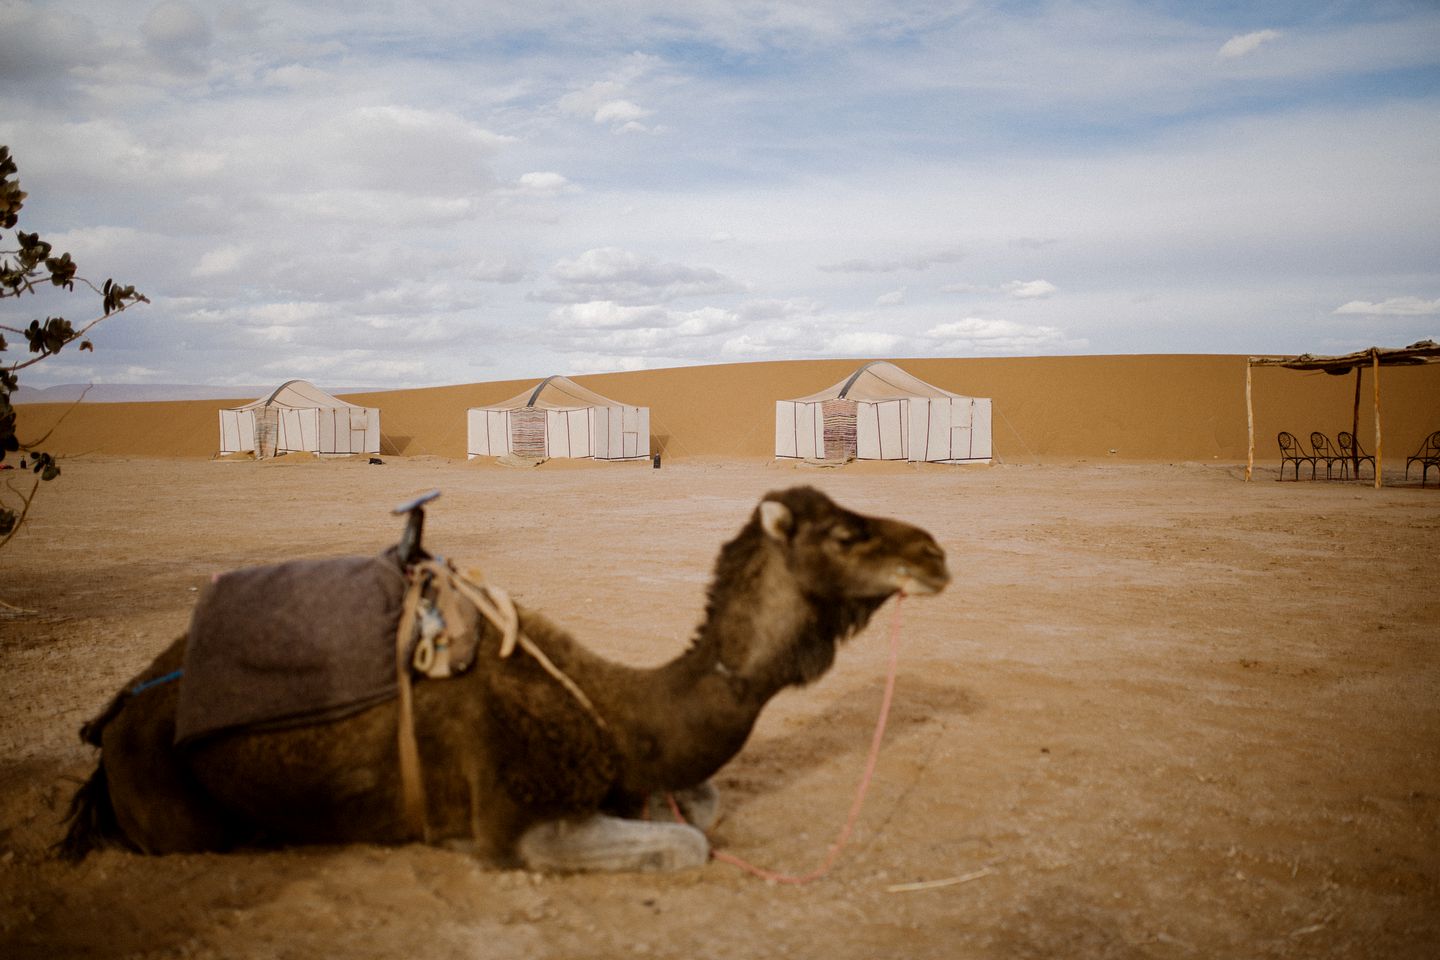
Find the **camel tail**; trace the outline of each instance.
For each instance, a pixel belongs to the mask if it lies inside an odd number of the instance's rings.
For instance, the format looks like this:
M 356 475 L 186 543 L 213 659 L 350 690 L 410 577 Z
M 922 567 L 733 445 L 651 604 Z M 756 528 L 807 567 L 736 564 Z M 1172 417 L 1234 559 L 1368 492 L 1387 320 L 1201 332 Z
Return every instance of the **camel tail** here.
M 68 824 L 66 836 L 53 847 L 62 859 L 78 862 L 95 849 L 124 844 L 124 835 L 119 826 L 109 788 L 107 773 L 102 756 L 90 777 L 80 786 L 72 797 L 65 819 Z M 126 698 L 123 692 L 111 700 L 99 715 L 83 725 L 80 732 L 81 741 L 99 748 L 106 727 L 119 714 Z
M 90 778 L 82 784 L 72 797 L 66 819 L 68 826 L 64 838 L 56 844 L 55 850 L 62 859 L 78 862 L 91 852 L 105 847 L 125 845 L 111 798 L 106 770 L 102 760 Z

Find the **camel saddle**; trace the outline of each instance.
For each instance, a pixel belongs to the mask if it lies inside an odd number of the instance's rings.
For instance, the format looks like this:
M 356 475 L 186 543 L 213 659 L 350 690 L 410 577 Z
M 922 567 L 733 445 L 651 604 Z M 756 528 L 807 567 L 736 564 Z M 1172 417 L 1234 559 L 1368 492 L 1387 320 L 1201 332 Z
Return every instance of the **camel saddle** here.
M 508 597 L 498 588 L 483 586 L 474 571 L 462 575 L 451 563 L 427 557 L 406 566 L 394 547 L 378 556 L 302 560 L 242 569 L 217 576 L 199 598 L 190 623 L 177 709 L 175 743 L 182 744 L 225 731 L 285 728 L 334 721 L 400 695 L 407 699 L 411 673 L 439 679 L 466 671 L 474 661 L 481 617 L 493 621 L 502 631 L 502 652 L 508 654 L 516 641 L 517 615 Z

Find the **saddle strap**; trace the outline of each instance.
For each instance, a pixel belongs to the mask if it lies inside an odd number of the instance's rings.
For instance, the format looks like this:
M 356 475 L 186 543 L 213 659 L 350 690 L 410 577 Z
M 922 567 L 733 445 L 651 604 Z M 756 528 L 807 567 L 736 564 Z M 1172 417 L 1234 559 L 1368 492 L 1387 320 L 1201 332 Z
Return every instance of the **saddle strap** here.
M 409 826 L 412 835 L 427 843 L 430 839 L 423 782 L 421 778 L 417 740 L 415 731 L 410 661 L 412 641 L 422 595 L 427 578 L 416 571 L 411 577 L 404 599 L 396 641 L 396 670 L 399 702 L 398 711 L 397 741 L 401 782 L 401 804 L 403 821 Z
M 407 569 L 408 584 L 396 637 L 396 669 L 399 698 L 399 714 L 397 730 L 403 817 L 413 835 L 429 843 L 430 835 L 414 720 L 412 680 L 414 645 L 421 614 L 421 602 L 427 589 L 434 588 L 434 602 L 444 622 L 443 633 L 452 649 L 471 638 L 462 635 L 473 621 L 461 608 L 462 599 L 496 627 L 501 634 L 499 657 L 508 658 L 517 646 L 528 654 L 580 704 L 602 730 L 609 726 L 584 691 L 519 629 L 519 615 L 513 601 L 502 588 L 481 583 L 481 575 L 473 568 L 462 574 L 449 560 L 431 560 L 415 563 Z

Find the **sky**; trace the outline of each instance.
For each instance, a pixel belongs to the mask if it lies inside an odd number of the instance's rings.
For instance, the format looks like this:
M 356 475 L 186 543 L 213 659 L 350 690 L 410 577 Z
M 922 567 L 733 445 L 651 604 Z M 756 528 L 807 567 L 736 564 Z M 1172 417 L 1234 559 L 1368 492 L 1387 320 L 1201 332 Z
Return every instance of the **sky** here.
M 1111 2 L 619 0 L 501 2 L 0 1 L 0 143 L 9 144 L 28 198 L 19 225 L 70 252 L 87 278 L 132 283 L 152 300 L 94 328 L 95 352 L 70 351 L 23 371 L 22 383 L 273 384 L 296 376 L 327 385 L 398 388 L 729 362 L 823 358 L 1033 356 L 1156 353 L 1335 354 L 1440 337 L 1440 3 L 1424 2 Z M 0 326 L 54 314 L 88 320 L 90 298 L 49 294 L 0 301 Z

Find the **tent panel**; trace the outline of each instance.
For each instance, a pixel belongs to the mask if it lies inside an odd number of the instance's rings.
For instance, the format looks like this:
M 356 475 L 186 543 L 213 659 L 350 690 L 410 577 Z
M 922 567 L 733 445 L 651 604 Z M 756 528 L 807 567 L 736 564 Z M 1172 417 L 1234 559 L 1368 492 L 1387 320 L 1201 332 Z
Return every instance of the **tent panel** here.
M 963 398 L 942 400 L 938 399 L 927 401 L 928 415 L 925 427 L 926 445 L 923 458 L 924 462 L 948 462 L 965 456 L 961 450 L 968 451 L 969 405 Z
M 612 408 L 607 406 L 600 406 L 587 408 L 592 439 L 592 455 L 598 459 L 609 459 L 611 449 L 611 434 L 610 423 Z
M 255 418 L 252 411 L 246 410 L 231 409 L 219 411 L 221 438 L 220 450 L 221 454 L 251 451 L 255 450 Z
M 780 400 L 775 402 L 775 457 L 780 458 L 791 458 L 798 457 L 797 420 L 799 405 L 791 401 Z
M 992 434 L 992 398 L 971 398 L 971 459 L 987 460 L 993 459 Z
M 626 430 L 625 413 L 627 408 L 620 406 L 607 407 L 606 430 L 606 442 L 608 459 L 622 459 L 626 457 Z
M 879 405 L 871 403 L 858 403 L 856 410 L 856 456 L 861 459 L 883 459 L 881 454 L 882 448 L 879 418 Z
M 586 458 L 592 456 L 592 443 L 593 439 L 588 411 L 584 409 L 565 411 L 563 415 L 568 439 L 569 456 L 579 458 Z
M 906 422 L 911 401 L 905 400 L 889 400 L 871 404 L 861 404 L 862 409 L 867 406 L 874 409 L 875 433 L 874 452 L 871 456 L 861 451 L 858 455 L 861 459 L 905 460 L 909 449 Z
M 467 455 L 471 458 L 482 456 L 502 456 L 509 452 L 510 428 L 508 414 L 504 411 L 482 408 L 472 408 L 467 411 Z
M 950 405 L 948 448 L 947 460 L 965 460 L 971 458 L 972 442 L 972 412 L 969 403 L 953 401 Z
M 345 446 L 349 446 L 349 419 L 346 415 L 342 424 L 336 415 L 338 411 L 334 409 L 317 410 L 317 443 L 314 452 L 323 453 L 332 453 L 341 452 L 339 445 L 342 439 Z
M 792 401 L 780 401 L 790 406 L 793 414 L 787 417 L 777 402 L 777 423 L 785 420 L 790 429 L 790 438 L 782 445 L 791 452 L 780 455 L 803 459 L 816 459 L 824 448 L 823 428 L 824 422 L 819 403 L 808 403 Z M 777 437 L 777 450 L 782 446 L 781 438 Z
M 626 432 L 628 445 L 633 434 L 634 447 L 632 452 L 627 445 L 627 455 L 648 459 L 651 455 L 649 406 L 640 407 L 627 407 L 626 420 L 627 427 Z
M 929 400 L 928 422 L 924 426 L 927 448 L 922 459 L 931 462 L 987 461 L 991 459 L 990 399 L 956 397 L 947 401 Z M 922 426 L 916 422 L 912 427 L 912 436 L 920 432 Z
M 291 452 L 318 452 L 319 411 L 315 409 L 301 409 L 279 408 L 275 450 L 277 454 Z
M 352 412 L 352 429 L 355 429 L 355 416 L 360 416 L 363 421 L 363 449 L 357 452 L 378 454 L 380 450 L 381 429 L 379 408 L 362 408 L 358 413 Z
M 546 432 L 545 441 L 545 456 L 550 457 L 563 457 L 568 458 L 570 454 L 569 433 L 564 411 L 556 411 L 546 410 L 545 415 Z

